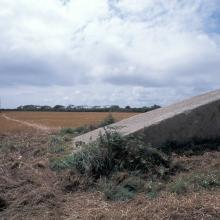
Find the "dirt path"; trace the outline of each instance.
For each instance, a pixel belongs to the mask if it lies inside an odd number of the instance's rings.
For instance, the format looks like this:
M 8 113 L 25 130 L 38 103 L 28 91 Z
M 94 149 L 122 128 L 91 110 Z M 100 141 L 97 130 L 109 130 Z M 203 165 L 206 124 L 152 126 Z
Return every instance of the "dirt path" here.
M 32 128 L 46 132 L 49 132 L 53 130 L 57 130 L 59 128 L 55 128 L 47 127 L 47 126 L 34 123 L 31 123 L 26 121 L 15 119 L 10 117 L 5 114 L 2 114 L 2 117 L 8 120 L 18 123 L 22 124 L 26 126 L 32 127 Z

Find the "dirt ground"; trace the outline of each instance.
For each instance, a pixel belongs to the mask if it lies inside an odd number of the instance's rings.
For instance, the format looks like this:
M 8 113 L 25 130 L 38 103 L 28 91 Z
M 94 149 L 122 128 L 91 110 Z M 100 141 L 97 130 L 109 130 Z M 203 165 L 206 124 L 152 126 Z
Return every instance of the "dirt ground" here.
M 31 130 L 28 132 L 0 135 L 1 144 L 0 147 L 0 219 L 3 220 L 36 220 L 57 220 L 61 219 L 72 220 L 78 219 L 87 220 L 115 220 L 119 219 L 130 220 L 148 220 L 156 219 L 185 220 L 192 219 L 215 220 L 220 219 L 220 191 L 205 191 L 207 190 L 180 195 L 164 192 L 154 199 L 147 198 L 145 194 L 140 194 L 132 200 L 125 202 L 111 202 L 105 200 L 102 193 L 97 191 L 77 191 L 67 192 L 63 190 L 62 179 L 68 178 L 69 172 L 64 172 L 58 173 L 49 169 L 49 159 L 52 154 L 49 149 L 49 135 L 39 131 Z M 208 152 L 203 155 L 187 157 L 178 157 L 177 159 L 191 172 L 207 169 L 211 167 L 220 167 L 220 152 Z

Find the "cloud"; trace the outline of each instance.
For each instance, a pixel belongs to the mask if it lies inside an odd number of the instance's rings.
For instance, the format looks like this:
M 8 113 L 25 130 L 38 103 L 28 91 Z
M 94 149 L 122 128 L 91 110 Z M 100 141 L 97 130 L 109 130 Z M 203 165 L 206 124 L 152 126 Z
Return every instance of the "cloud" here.
M 0 85 L 6 87 L 4 86 L 23 85 L 40 86 L 63 85 L 73 85 L 78 83 L 83 84 L 89 82 L 90 78 L 87 74 L 88 69 L 84 66 L 80 65 L 80 63 L 69 60 L 69 58 L 64 55 L 51 56 L 50 54 L 44 54 L 40 56 L 29 52 L 16 52 L 14 51 L 4 55 L 0 55 L 0 72 L 1 78 Z
M 63 100 L 62 95 L 69 102 L 97 104 L 107 103 L 130 104 L 140 105 L 155 102 L 168 103 L 182 97 L 193 95 L 205 91 L 217 88 L 220 83 L 220 76 L 219 72 L 220 66 L 220 6 L 218 0 L 194 0 L 190 1 L 178 0 L 95 0 L 91 3 L 87 0 L 71 0 L 67 1 L 55 0 L 22 0 L 18 1 L 8 0 L 1 0 L 0 5 L 0 78 L 1 93 L 7 96 L 6 91 L 28 90 L 33 98 L 33 92 L 36 92 L 36 102 L 40 102 L 40 90 L 46 90 L 48 94 L 46 100 L 50 99 L 49 95 L 59 90 L 61 97 L 57 94 L 54 101 Z M 21 93 L 17 100 L 21 102 L 32 102 L 28 95 Z M 78 96 L 73 92 L 72 98 L 67 98 L 69 90 L 78 91 Z M 13 100 L 9 106 L 16 105 Z M 129 90 L 129 98 L 125 97 Z

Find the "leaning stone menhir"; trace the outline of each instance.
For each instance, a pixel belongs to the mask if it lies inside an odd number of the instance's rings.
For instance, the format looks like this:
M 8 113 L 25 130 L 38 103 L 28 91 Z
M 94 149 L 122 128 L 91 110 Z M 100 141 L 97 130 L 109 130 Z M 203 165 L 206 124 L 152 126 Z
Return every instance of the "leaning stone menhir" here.
M 145 142 L 158 147 L 162 146 L 167 143 L 174 143 L 178 144 L 185 143 L 192 140 L 213 140 L 220 139 L 220 89 L 215 91 L 197 96 L 191 98 L 171 105 L 148 112 L 139 114 L 124 120 L 120 121 L 109 126 L 111 128 L 117 127 L 119 133 L 123 135 L 138 134 L 143 134 Z M 73 144 L 79 146 L 84 143 L 90 143 L 98 139 L 100 134 L 105 134 L 105 128 L 100 128 L 74 138 Z

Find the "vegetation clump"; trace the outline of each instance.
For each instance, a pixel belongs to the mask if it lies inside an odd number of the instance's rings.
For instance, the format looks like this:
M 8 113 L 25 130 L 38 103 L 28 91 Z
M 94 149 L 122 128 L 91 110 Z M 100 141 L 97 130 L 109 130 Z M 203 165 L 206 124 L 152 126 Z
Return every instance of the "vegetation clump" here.
M 208 173 L 194 173 L 188 176 L 184 176 L 180 178 L 177 179 L 177 180 L 170 184 L 169 188 L 171 192 L 178 194 L 183 194 L 187 192 L 188 191 L 197 191 L 201 189 L 206 189 L 211 190 L 220 187 L 220 171 L 218 170 L 214 170 Z
M 135 191 L 125 187 L 121 185 L 114 185 L 116 184 L 110 181 L 106 181 L 106 182 L 100 184 L 103 184 L 101 190 L 104 193 L 105 199 L 109 200 L 118 201 L 125 201 L 131 199 L 135 196 Z
M 58 136 L 54 135 L 50 137 L 49 150 L 50 153 L 59 153 L 64 152 L 66 148 L 66 144 L 64 138 L 60 136 Z
M 63 170 L 67 169 L 72 170 L 76 170 L 80 176 L 84 176 L 87 178 L 93 179 L 93 181 L 104 193 L 106 199 L 117 200 L 126 200 L 132 198 L 137 193 L 146 191 L 146 179 L 165 179 L 169 172 L 172 162 L 168 156 L 157 149 L 145 144 L 144 143 L 141 137 L 136 137 L 132 136 L 126 137 L 121 136 L 115 129 L 105 129 L 105 133 L 101 135 L 97 141 L 93 143 L 84 146 L 78 151 L 58 158 L 52 159 L 50 164 L 52 169 L 57 170 Z
M 97 141 L 83 146 L 78 151 L 52 159 L 50 164 L 52 169 L 57 170 L 70 170 L 80 177 L 80 183 L 85 176 L 86 182 L 89 178 L 89 185 L 97 188 L 104 193 L 105 198 L 111 200 L 128 200 L 133 198 L 137 193 L 144 192 L 147 197 L 153 199 L 163 190 L 173 193 L 179 194 L 183 194 L 189 191 L 197 191 L 203 189 L 210 190 L 218 188 L 220 185 L 220 173 L 216 171 L 208 173 L 200 173 L 198 172 L 191 175 L 186 175 L 171 182 L 172 176 L 181 171 L 185 173 L 189 171 L 180 163 L 174 162 L 172 148 L 170 152 L 165 148 L 156 148 L 150 145 L 146 145 L 142 136 L 128 136 L 126 137 L 117 132 L 117 129 L 107 127 L 104 134 L 101 133 Z M 74 184 L 67 184 L 70 189 L 74 188 L 76 182 L 74 179 Z M 174 150 L 174 153 L 179 153 Z
M 102 176 L 107 176 L 116 171 L 125 171 L 134 172 L 142 174 L 150 173 L 161 177 L 166 174 L 166 170 L 169 169 L 171 162 L 169 158 L 164 154 L 158 150 L 150 146 L 146 146 L 140 138 L 136 138 L 132 136 L 128 137 L 122 137 L 117 131 L 113 130 L 106 130 L 105 134 L 100 136 L 100 138 L 95 142 L 88 145 L 83 146 L 81 150 L 75 153 L 69 155 L 53 163 L 57 165 L 52 167 L 59 167 L 57 164 L 61 164 L 60 168 L 74 168 L 78 170 L 80 174 L 85 174 L 92 177 L 98 178 Z M 160 172 L 162 168 L 165 172 Z
M 154 198 L 159 194 L 161 190 L 165 188 L 165 184 L 161 183 L 163 182 L 157 181 L 148 181 L 145 185 L 145 191 L 148 198 Z
M 22 148 L 24 144 L 23 142 L 18 142 L 12 138 L 3 138 L 1 139 L 0 137 L 0 151 L 5 152 L 15 151 L 17 149 L 22 149 Z
M 117 172 L 114 174 L 109 179 L 107 178 L 102 178 L 98 181 L 97 185 L 99 189 L 103 192 L 106 199 L 115 201 L 119 200 L 123 201 L 128 200 L 132 198 L 139 192 L 144 192 L 145 182 L 142 178 L 138 176 L 130 175 L 124 176 L 125 172 Z M 119 182 L 118 181 L 119 176 L 120 177 L 125 177 Z
M 98 126 L 98 127 L 102 127 L 107 126 L 114 123 L 115 121 L 114 116 L 113 118 L 112 114 L 109 114 Z
M 115 120 L 113 116 L 111 115 L 113 114 L 110 114 L 105 118 L 100 123 L 96 125 L 90 124 L 91 125 L 86 125 L 74 128 L 63 128 L 60 130 L 60 134 L 61 136 L 68 135 L 73 135 L 75 136 L 83 134 L 96 129 L 100 127 L 104 127 L 109 125 L 115 122 Z

